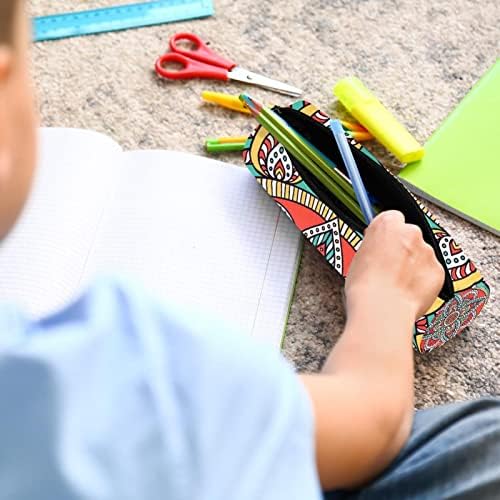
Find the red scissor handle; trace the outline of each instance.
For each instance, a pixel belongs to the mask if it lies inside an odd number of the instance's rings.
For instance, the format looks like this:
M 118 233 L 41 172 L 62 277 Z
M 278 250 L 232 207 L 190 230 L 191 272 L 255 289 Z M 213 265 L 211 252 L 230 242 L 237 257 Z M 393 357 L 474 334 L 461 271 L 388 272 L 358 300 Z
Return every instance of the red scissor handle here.
M 170 49 L 173 53 L 177 53 L 189 58 L 193 59 L 212 65 L 228 69 L 229 70 L 237 65 L 233 62 L 220 56 L 211 50 L 196 34 L 183 32 L 172 35 L 169 42 Z M 186 40 L 194 44 L 194 48 L 190 49 L 184 49 L 178 46 L 177 43 L 182 40 Z
M 202 62 L 191 59 L 179 53 L 174 52 L 170 52 L 159 57 L 156 62 L 155 67 L 157 74 L 165 78 L 172 79 L 183 79 L 202 78 L 228 81 L 228 70 L 222 67 L 206 64 Z M 169 69 L 166 67 L 168 63 L 174 63 L 181 64 L 183 68 L 177 69 Z

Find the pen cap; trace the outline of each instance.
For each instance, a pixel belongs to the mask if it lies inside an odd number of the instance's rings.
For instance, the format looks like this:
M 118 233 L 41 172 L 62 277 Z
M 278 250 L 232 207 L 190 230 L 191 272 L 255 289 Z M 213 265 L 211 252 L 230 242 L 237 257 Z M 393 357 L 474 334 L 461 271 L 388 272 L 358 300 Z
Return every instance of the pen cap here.
M 333 89 L 334 93 L 345 107 L 371 134 L 403 163 L 413 162 L 422 158 L 424 154 L 424 149 L 406 129 L 380 102 L 376 97 L 358 78 L 348 77 L 338 82 Z
M 225 108 L 247 114 L 251 114 L 249 110 L 240 100 L 238 96 L 234 96 L 229 94 L 207 91 L 202 91 L 201 96 L 205 101 L 213 103 Z

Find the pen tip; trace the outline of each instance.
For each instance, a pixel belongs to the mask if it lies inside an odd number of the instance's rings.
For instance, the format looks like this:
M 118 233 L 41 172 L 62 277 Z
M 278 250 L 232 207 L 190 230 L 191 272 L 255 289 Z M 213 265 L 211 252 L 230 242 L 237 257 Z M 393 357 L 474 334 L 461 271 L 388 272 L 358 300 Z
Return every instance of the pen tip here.
M 241 93 L 243 94 L 240 94 L 239 98 L 250 110 L 253 114 L 259 114 L 262 109 L 262 105 L 261 105 L 247 94 Z

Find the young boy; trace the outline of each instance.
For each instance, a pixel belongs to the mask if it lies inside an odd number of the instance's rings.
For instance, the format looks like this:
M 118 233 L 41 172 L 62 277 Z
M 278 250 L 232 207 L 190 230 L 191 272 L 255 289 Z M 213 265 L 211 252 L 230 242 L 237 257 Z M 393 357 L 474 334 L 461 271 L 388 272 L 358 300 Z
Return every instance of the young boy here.
M 500 494 L 500 404 L 493 398 L 417 412 L 413 412 L 413 356 L 410 339 L 413 322 L 432 303 L 442 285 L 443 271 L 417 227 L 406 224 L 399 212 L 385 212 L 372 222 L 346 282 L 347 325 L 320 375 L 297 376 L 280 356 L 245 339 L 222 332 L 216 325 L 198 318 L 194 310 L 184 314 L 150 300 L 143 292 L 109 280 L 96 283 L 77 302 L 49 318 L 33 323 L 16 309 L 0 303 L 0 498 L 25 499 L 303 499 L 322 498 L 321 490 L 331 490 L 327 498 L 498 498 Z M 28 68 L 28 25 L 21 0 L 0 0 L 0 239 L 9 233 L 27 197 L 35 163 L 35 114 Z M 378 342 L 368 341 L 376 330 Z

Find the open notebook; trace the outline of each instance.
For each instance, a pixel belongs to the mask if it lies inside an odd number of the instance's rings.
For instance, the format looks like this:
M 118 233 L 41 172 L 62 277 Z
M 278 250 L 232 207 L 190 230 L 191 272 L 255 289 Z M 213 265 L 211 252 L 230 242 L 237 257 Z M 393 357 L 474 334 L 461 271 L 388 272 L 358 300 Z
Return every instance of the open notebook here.
M 124 275 L 138 281 L 161 299 L 217 316 L 233 329 L 259 338 L 278 347 L 283 335 L 300 253 L 300 233 L 243 168 L 196 156 L 172 151 L 124 151 L 108 137 L 94 132 L 74 129 L 41 129 L 41 156 L 32 196 L 15 230 L 0 246 L 0 299 L 19 303 L 35 316 L 43 315 L 60 307 L 75 297 L 95 276 L 103 273 Z

